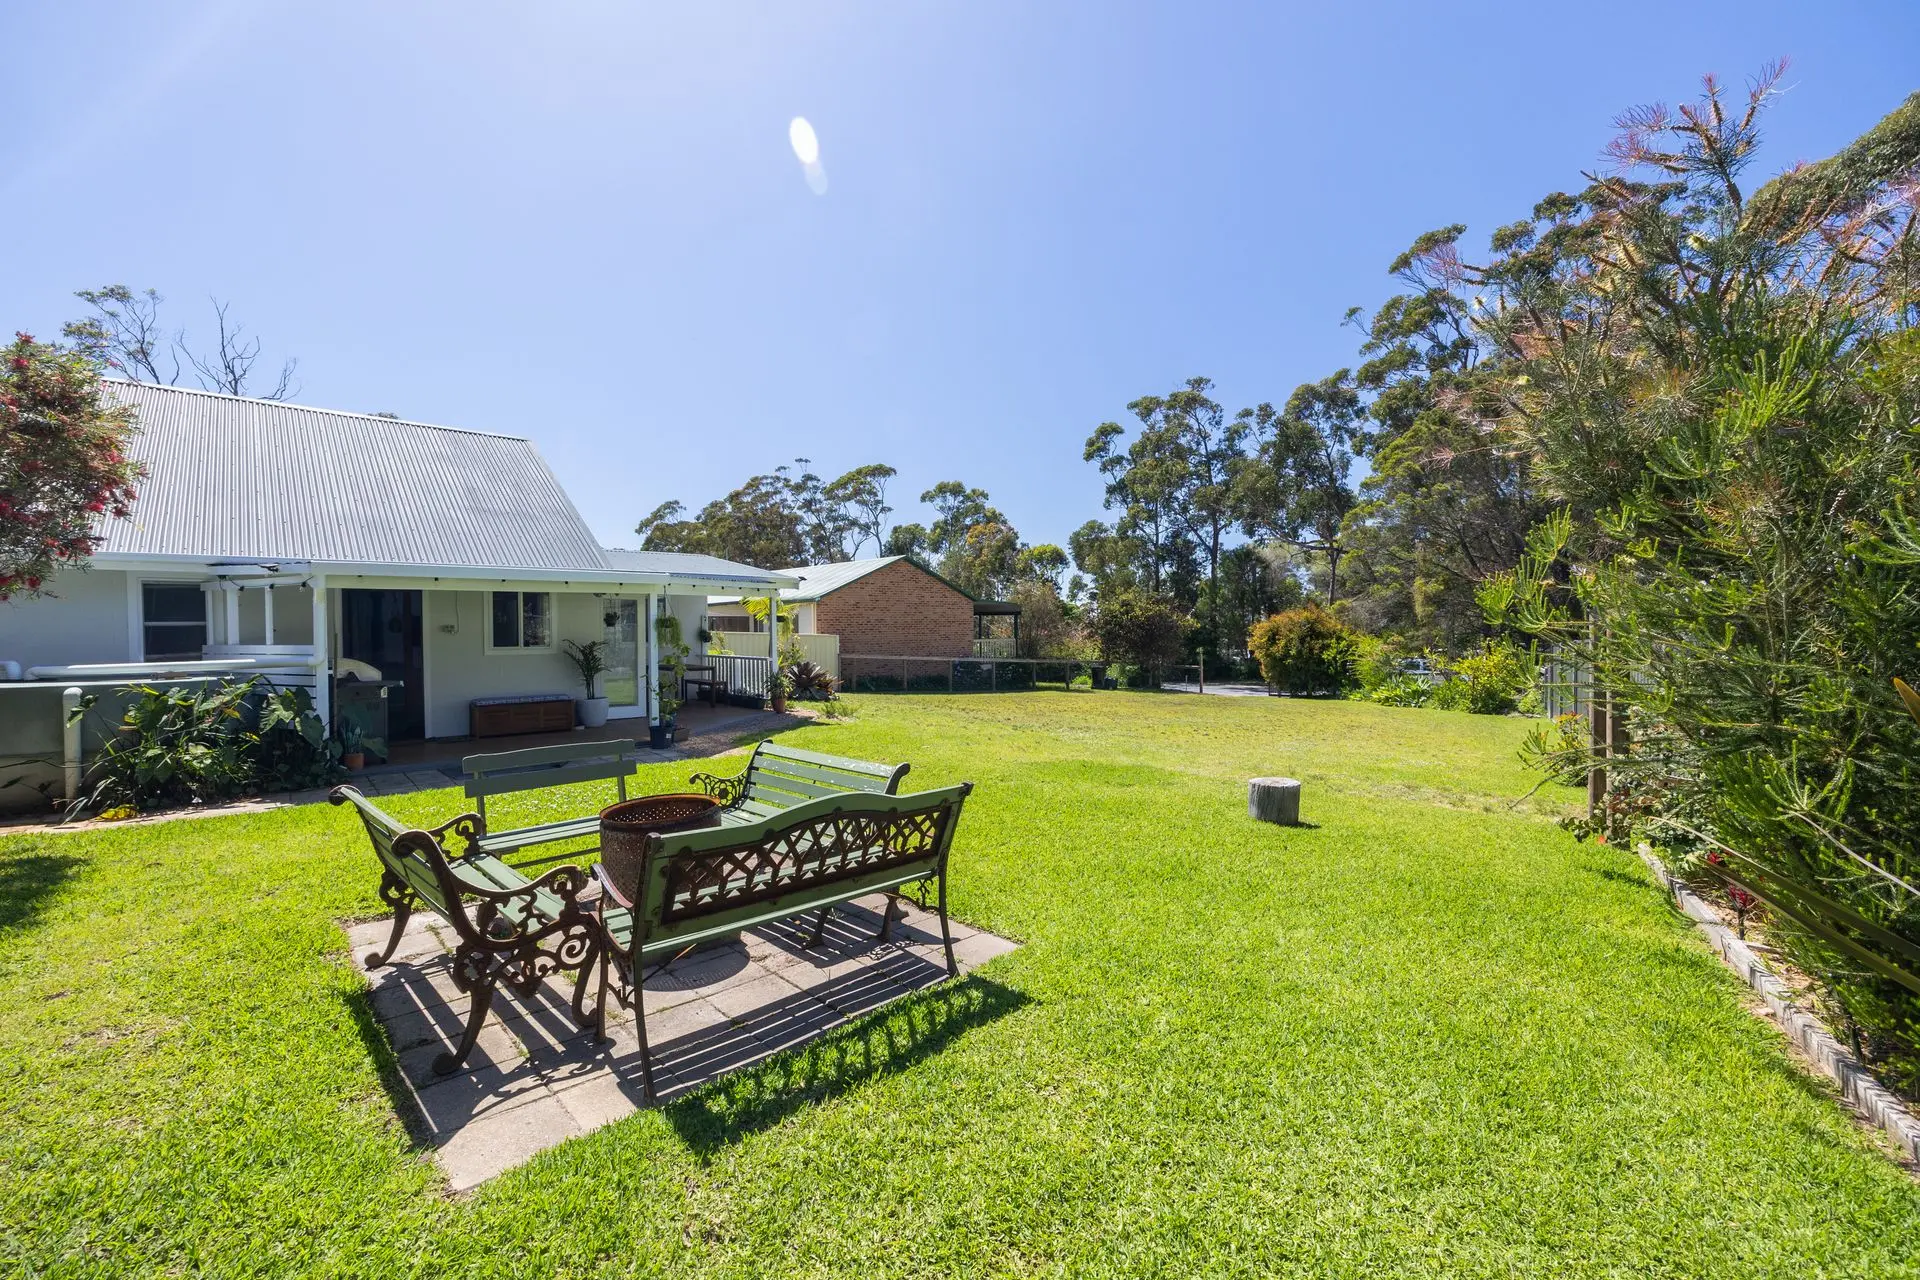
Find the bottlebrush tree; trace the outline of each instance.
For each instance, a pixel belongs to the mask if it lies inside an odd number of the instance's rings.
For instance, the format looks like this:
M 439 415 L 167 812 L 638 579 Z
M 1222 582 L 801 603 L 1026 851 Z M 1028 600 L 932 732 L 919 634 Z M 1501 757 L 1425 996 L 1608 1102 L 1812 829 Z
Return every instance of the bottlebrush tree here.
M 126 454 L 135 423 L 133 409 L 106 403 L 98 367 L 86 357 L 18 333 L 0 361 L 0 599 L 37 596 L 60 568 L 85 565 L 96 546 L 95 523 L 102 516 L 127 517 L 143 469 Z

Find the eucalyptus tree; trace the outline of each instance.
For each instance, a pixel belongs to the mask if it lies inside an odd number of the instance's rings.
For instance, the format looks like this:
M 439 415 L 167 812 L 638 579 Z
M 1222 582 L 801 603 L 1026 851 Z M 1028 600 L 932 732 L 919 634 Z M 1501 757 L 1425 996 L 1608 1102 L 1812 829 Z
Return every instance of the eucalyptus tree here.
M 1345 520 L 1357 501 L 1350 480 L 1356 451 L 1366 444 L 1366 407 L 1346 369 L 1317 382 L 1300 385 L 1279 411 L 1267 402 L 1241 412 L 1236 419 L 1257 442 L 1253 464 L 1239 467 L 1233 497 L 1240 519 L 1251 536 L 1276 539 L 1318 556 L 1326 565 L 1326 595 L 1329 606 L 1337 599 L 1340 562 L 1348 547 L 1343 535 Z
M 63 336 L 82 353 L 129 380 L 176 386 L 187 369 L 204 390 L 282 402 L 298 392 L 292 380 L 298 361 L 287 357 L 271 385 L 257 385 L 254 372 L 262 351 L 262 342 L 230 317 L 230 304 L 213 299 L 215 338 L 211 347 L 190 343 L 184 328 L 169 332 L 160 317 L 164 297 L 151 288 L 138 292 L 122 284 L 76 291 L 75 296 L 88 305 L 90 314 L 63 325 Z
M 896 469 L 885 464 L 875 463 L 857 467 L 824 486 L 821 496 L 844 516 L 839 526 L 843 537 L 851 539 L 842 547 L 843 559 L 856 559 L 868 540 L 872 541 L 876 555 L 883 554 L 886 543 L 886 519 L 893 511 L 886 501 L 886 485 L 898 475 Z
M 1252 425 L 1242 415 L 1231 417 L 1212 396 L 1213 382 L 1196 376 L 1170 394 L 1140 397 L 1127 406 L 1139 425 L 1131 441 L 1125 440 L 1128 429 L 1115 422 L 1102 423 L 1087 440 L 1083 456 L 1107 476 L 1105 505 L 1120 512 L 1114 531 L 1135 540 L 1144 551 L 1144 585 L 1155 594 L 1170 590 L 1181 596 L 1198 596 L 1210 632 L 1217 607 L 1220 565 L 1226 539 L 1236 522 L 1235 480 L 1245 463 L 1244 442 Z M 1182 564 L 1197 559 L 1205 566 L 1205 593 L 1179 590 Z M 1217 648 L 1220 636 L 1207 637 Z

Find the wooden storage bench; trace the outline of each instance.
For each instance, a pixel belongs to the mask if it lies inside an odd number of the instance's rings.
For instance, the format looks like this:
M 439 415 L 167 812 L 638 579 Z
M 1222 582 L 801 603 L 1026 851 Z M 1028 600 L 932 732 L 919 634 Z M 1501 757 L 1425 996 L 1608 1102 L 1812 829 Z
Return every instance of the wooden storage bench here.
M 481 698 L 470 701 L 470 736 L 477 738 L 568 731 L 574 727 L 574 702 L 570 694 L 552 694 Z

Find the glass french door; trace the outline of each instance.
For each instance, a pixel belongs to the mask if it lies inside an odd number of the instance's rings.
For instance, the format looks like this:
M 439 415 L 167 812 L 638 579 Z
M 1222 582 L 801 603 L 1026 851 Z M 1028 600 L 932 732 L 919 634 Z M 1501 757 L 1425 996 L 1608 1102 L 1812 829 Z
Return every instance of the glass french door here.
M 610 712 L 614 715 L 637 715 L 641 713 L 642 658 L 640 647 L 640 616 L 639 601 L 628 598 L 606 600 L 604 635 L 607 665 L 603 680 L 603 689 L 610 702 Z

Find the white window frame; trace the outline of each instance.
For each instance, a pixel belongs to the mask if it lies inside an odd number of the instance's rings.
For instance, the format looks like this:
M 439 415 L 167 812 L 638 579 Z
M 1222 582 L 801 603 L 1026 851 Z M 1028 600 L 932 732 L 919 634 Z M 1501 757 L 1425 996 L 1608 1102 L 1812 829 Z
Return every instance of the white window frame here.
M 483 640 L 485 653 L 490 656 L 526 654 L 552 654 L 557 648 L 556 593 L 549 591 L 496 590 L 486 592 L 486 604 L 483 616 Z M 523 635 L 525 613 L 524 598 L 528 596 L 544 596 L 547 600 L 548 643 L 543 646 L 530 646 L 524 645 L 500 646 L 495 644 L 492 596 L 499 594 L 513 594 L 516 598 L 516 616 L 522 620 L 521 631 Z
M 214 632 L 212 604 L 200 579 L 160 578 L 134 578 L 132 591 L 135 620 L 133 635 L 136 640 L 137 661 L 145 662 L 171 660 L 177 661 L 196 660 L 203 656 L 197 651 L 191 659 L 157 659 L 149 654 L 146 641 L 148 622 L 146 615 L 145 589 L 149 586 L 192 588 L 201 594 L 203 605 L 202 619 L 200 624 L 202 632 L 202 648 L 213 643 Z M 151 625 L 166 627 L 191 627 L 192 622 L 156 622 Z

